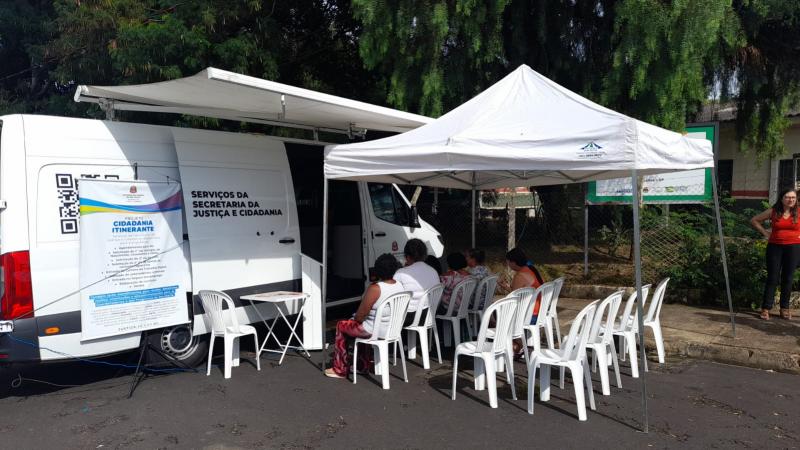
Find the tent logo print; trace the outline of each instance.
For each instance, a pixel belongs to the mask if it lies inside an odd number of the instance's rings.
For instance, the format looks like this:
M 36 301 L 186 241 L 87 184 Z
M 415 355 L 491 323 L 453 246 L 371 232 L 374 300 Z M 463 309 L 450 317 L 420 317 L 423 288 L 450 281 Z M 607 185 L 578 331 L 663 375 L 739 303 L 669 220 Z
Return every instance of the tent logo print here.
M 596 142 L 592 141 L 591 142 L 582 147 L 581 146 L 581 150 L 590 151 L 596 151 L 601 149 L 604 148 L 596 143 Z
M 599 159 L 603 157 L 606 153 L 603 149 L 604 147 L 598 144 L 594 141 L 592 141 L 580 148 L 581 152 L 580 151 L 577 158 L 586 159 Z

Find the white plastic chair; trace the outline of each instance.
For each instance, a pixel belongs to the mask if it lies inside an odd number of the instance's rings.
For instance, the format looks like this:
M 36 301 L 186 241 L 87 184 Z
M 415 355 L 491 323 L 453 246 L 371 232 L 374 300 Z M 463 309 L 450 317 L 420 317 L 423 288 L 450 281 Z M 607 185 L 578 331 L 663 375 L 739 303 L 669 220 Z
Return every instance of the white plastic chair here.
M 354 348 L 353 363 L 353 385 L 357 382 L 356 360 L 358 362 L 358 344 L 366 344 L 371 345 L 377 349 L 377 354 L 375 360 L 375 375 L 381 375 L 383 389 L 389 389 L 389 344 L 399 343 L 404 377 L 404 381 L 408 382 L 405 357 L 401 333 L 412 294 L 408 290 L 390 296 L 381 301 L 376 308 L 375 323 L 372 335 L 368 338 L 356 338 Z M 385 333 L 381 333 L 381 323 L 386 315 L 384 310 L 388 308 L 389 312 L 388 326 Z
M 608 296 L 598 305 L 592 325 L 586 347 L 586 351 L 593 353 L 592 366 L 594 371 L 597 364 L 599 364 L 600 375 L 601 379 L 602 394 L 606 396 L 610 395 L 610 385 L 608 373 L 609 363 L 613 364 L 618 388 L 621 388 L 621 380 L 617 355 L 612 333 L 605 331 L 612 329 L 623 295 L 624 291 L 620 290 Z
M 621 314 L 618 321 L 614 324 L 613 335 L 620 337 L 620 344 L 619 355 L 621 360 L 626 361 L 626 350 L 630 359 L 631 371 L 631 375 L 634 379 L 639 377 L 637 356 L 636 331 L 638 325 L 636 325 L 634 308 L 637 300 L 637 294 L 635 290 L 629 297 Z M 647 298 L 651 285 L 642 286 L 642 294 L 645 299 Z
M 550 347 L 554 349 L 554 338 L 553 334 L 555 331 L 555 337 L 560 347 L 562 338 L 561 334 L 560 325 L 558 318 L 557 306 L 560 295 L 565 280 L 564 276 L 552 281 L 554 286 L 553 291 L 552 298 L 549 303 L 549 307 L 546 311 L 540 306 L 540 315 L 544 314 L 546 318 L 544 325 L 546 326 L 545 330 Z
M 492 302 L 497 287 L 498 275 L 490 275 L 485 277 L 477 284 L 469 310 L 468 315 L 473 327 L 472 330 L 475 333 L 470 336 L 475 336 L 478 330 L 484 311 Z
M 541 336 L 540 331 L 544 330 L 548 343 L 548 348 L 555 348 L 552 331 L 548 332 L 550 305 L 554 296 L 556 286 L 555 282 L 548 282 L 535 289 L 531 288 L 521 288 L 528 290 L 533 294 L 529 310 L 527 315 L 527 319 L 523 321 L 522 325 L 525 339 L 526 361 L 529 361 L 527 353 L 527 348 L 531 343 L 535 350 L 539 350 L 541 346 Z M 530 324 L 533 312 L 535 301 L 541 295 L 539 314 L 535 324 Z
M 424 292 L 413 318 L 411 325 L 405 327 L 408 332 L 408 359 L 415 359 L 416 355 L 416 336 L 419 335 L 420 345 L 424 369 L 430 369 L 429 356 L 429 333 L 432 332 L 435 343 L 439 364 L 442 363 L 440 344 L 436 322 L 433 318 L 444 288 L 441 284 L 437 284 Z M 424 313 L 424 323 L 422 319 Z
M 665 294 L 666 286 L 671 278 L 665 278 L 657 285 L 648 305 L 644 321 L 643 323 L 644 327 L 652 329 L 656 346 L 659 364 L 664 364 L 665 360 L 665 356 L 663 338 L 660 322 L 660 313 Z M 634 329 L 638 331 L 638 324 L 634 324 Z M 646 360 L 645 361 L 645 371 L 648 371 Z
M 507 350 L 510 340 L 510 336 L 514 313 L 519 302 L 518 297 L 509 296 L 490 305 L 486 310 L 481 323 L 477 341 L 463 342 L 456 347 L 453 362 L 452 400 L 456 399 L 456 389 L 458 370 L 458 356 L 463 355 L 471 356 L 476 359 L 474 373 L 476 390 L 483 390 L 485 381 L 489 391 L 490 405 L 493 409 L 497 407 L 496 370 L 496 358 L 504 358 L 506 363 L 510 368 L 512 363 Z M 489 339 L 489 323 L 494 315 L 495 319 L 495 332 L 498 333 L 496 339 Z M 506 371 L 508 383 L 511 385 L 513 397 L 516 401 L 516 396 L 512 371 Z
M 451 294 L 447 310 L 444 314 L 436 315 L 435 318 L 441 320 L 446 324 L 449 324 L 453 334 L 453 338 L 456 346 L 461 342 L 461 322 L 466 321 L 467 326 L 470 336 L 472 335 L 467 313 L 468 313 L 469 302 L 476 285 L 476 279 L 469 277 L 456 285 Z M 445 329 L 444 342 L 445 346 L 451 346 L 450 335 Z M 462 299 L 457 310 L 455 309 L 457 297 Z
M 210 370 L 215 338 L 222 337 L 224 342 L 224 379 L 231 379 L 231 367 L 238 367 L 240 363 L 239 350 L 239 337 L 249 335 L 253 335 L 255 343 L 257 368 L 260 372 L 260 349 L 256 329 L 249 325 L 239 325 L 237 320 L 233 301 L 227 294 L 218 291 L 202 290 L 198 293 L 201 300 L 206 316 L 211 323 L 211 332 L 207 368 L 207 376 L 211 375 Z M 227 306 L 229 321 L 226 321 L 226 315 L 223 311 L 223 303 Z
M 599 301 L 594 301 L 583 309 L 572 323 L 569 334 L 566 341 L 560 349 L 542 349 L 531 354 L 531 359 L 528 365 L 529 382 L 528 391 L 528 414 L 534 414 L 534 391 L 536 372 L 540 368 L 540 398 L 542 402 L 548 401 L 550 396 L 550 370 L 552 366 L 564 367 L 570 370 L 573 381 L 579 420 L 584 422 L 587 418 L 585 404 L 584 389 L 589 397 L 590 406 L 592 410 L 596 409 L 591 383 L 590 370 L 588 366 L 585 349 L 595 312 Z

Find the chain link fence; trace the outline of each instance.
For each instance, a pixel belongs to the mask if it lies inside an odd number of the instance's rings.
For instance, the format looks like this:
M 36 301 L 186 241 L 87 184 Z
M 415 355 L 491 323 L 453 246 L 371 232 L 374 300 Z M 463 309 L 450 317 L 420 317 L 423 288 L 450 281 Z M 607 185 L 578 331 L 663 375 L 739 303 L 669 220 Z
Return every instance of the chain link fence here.
M 505 252 L 512 247 L 521 247 L 548 280 L 564 275 L 575 283 L 620 286 L 631 286 L 634 282 L 632 208 L 630 204 L 587 204 L 586 199 L 599 198 L 596 185 L 576 184 L 532 189 L 481 191 L 476 194 L 476 247 L 486 252 L 488 265 L 492 271 L 508 278 L 512 275 L 505 266 Z M 685 299 L 708 303 L 724 303 L 724 285 L 717 229 L 712 202 L 690 204 L 669 203 L 643 204 L 640 210 L 640 233 L 643 283 L 655 283 L 669 275 L 674 281 L 674 291 Z M 748 219 L 756 211 L 737 208 L 733 201 L 724 201 L 722 212 L 731 269 L 731 278 L 739 288 L 738 303 L 749 305 L 757 301 L 763 282 L 763 244 L 749 227 Z M 445 255 L 471 248 L 471 191 L 425 187 L 419 197 L 417 205 L 420 216 L 439 230 L 445 243 Z M 710 185 L 679 193 L 685 198 L 710 192 Z M 651 201 L 659 193 L 645 184 L 645 199 Z M 584 248 L 588 238 L 588 259 Z

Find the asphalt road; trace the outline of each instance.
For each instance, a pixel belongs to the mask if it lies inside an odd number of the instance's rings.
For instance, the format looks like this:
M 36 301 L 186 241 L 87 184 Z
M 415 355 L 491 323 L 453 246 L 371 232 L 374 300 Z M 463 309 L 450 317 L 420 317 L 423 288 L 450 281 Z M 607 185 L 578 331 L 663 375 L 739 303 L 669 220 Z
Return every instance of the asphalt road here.
M 4 398 L 0 399 L 0 448 L 314 448 L 319 447 L 402 448 L 516 448 L 541 446 L 575 448 L 799 448 L 800 438 L 797 418 L 800 414 L 800 380 L 797 376 L 688 360 L 670 361 L 662 368 L 652 363 L 648 378 L 650 433 L 641 433 L 640 381 L 631 379 L 625 366 L 622 389 L 613 388 L 609 398 L 597 394 L 598 411 L 589 413 L 588 422 L 578 423 L 570 381 L 563 391 L 554 386 L 550 403 L 537 402 L 534 416 L 525 411 L 526 377 L 518 377 L 520 401 L 512 401 L 508 387 L 501 383 L 499 409 L 489 409 L 487 393 L 473 391 L 469 370 L 460 374 L 457 401 L 450 400 L 451 366 L 434 364 L 432 371 L 426 372 L 415 361 L 409 365 L 409 384 L 393 375 L 389 392 L 381 389 L 372 378 L 359 378 L 358 384 L 323 377 L 310 361 L 294 355 L 279 366 L 263 355 L 261 372 L 247 362 L 234 369 L 232 379 L 226 381 L 217 367 L 208 378 L 204 373 L 177 373 L 150 377 L 141 383 L 131 399 L 126 399 L 129 377 L 114 370 L 75 363 L 41 366 L 24 370 L 21 386 L 12 389 L 6 384 L 17 372 L 4 369 Z M 27 379 L 82 385 L 61 389 Z M 392 369 L 394 375 L 401 375 L 400 365 Z

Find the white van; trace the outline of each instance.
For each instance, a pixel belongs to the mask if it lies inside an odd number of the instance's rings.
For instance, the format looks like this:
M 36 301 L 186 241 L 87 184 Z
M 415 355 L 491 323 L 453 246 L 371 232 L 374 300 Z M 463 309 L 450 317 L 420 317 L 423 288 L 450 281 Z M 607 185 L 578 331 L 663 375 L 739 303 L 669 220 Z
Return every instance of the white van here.
M 0 363 L 55 360 L 108 354 L 138 348 L 141 333 L 81 342 L 79 266 L 79 223 L 77 185 L 80 179 L 101 179 L 181 182 L 184 196 L 184 256 L 190 268 L 187 297 L 191 323 L 148 333 L 149 339 L 164 351 L 191 365 L 205 359 L 207 350 L 206 328 L 201 307 L 192 294 L 202 289 L 226 290 L 237 304 L 237 315 L 242 323 L 259 319 L 252 306 L 240 303 L 239 296 L 263 290 L 301 290 L 300 253 L 321 261 L 322 247 L 322 143 L 243 134 L 82 119 L 27 115 L 0 116 L 0 253 L 2 288 L 0 320 L 13 321 L 13 332 L 0 334 Z M 444 252 L 440 236 L 432 226 L 417 218 L 408 200 L 395 185 L 337 181 L 330 184 L 328 306 L 359 300 L 375 258 L 387 252 L 400 256 L 408 238 L 418 238 L 428 243 L 430 252 L 438 257 Z M 268 200 L 268 208 L 281 214 L 228 217 L 216 199 L 223 192 L 251 191 Z M 262 309 L 264 316 L 274 314 L 271 308 Z

